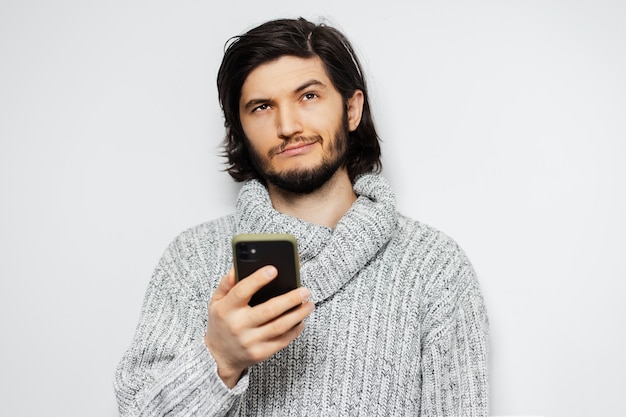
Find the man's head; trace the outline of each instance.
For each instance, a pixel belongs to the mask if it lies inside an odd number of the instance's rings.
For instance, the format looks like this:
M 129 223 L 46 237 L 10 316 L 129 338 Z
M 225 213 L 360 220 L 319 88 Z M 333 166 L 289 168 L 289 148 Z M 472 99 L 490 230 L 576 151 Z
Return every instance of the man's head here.
M 228 172 L 237 182 L 253 178 L 273 180 L 266 170 L 272 156 L 279 150 L 296 143 L 323 143 L 325 151 L 322 170 L 333 171 L 344 165 L 351 180 L 363 173 L 381 170 L 379 141 L 370 112 L 365 79 L 354 51 L 347 39 L 336 29 L 323 25 L 316 25 L 301 18 L 294 20 L 283 19 L 268 22 L 234 38 L 227 48 L 217 79 L 219 98 L 224 112 L 226 129 L 225 150 L 229 165 Z M 328 138 L 318 134 L 316 128 L 308 129 L 310 123 L 302 122 L 305 107 L 291 103 L 302 103 L 310 98 L 317 98 L 316 90 L 309 94 L 308 87 L 321 89 L 322 95 L 326 96 L 324 88 L 334 91 L 340 103 L 332 108 L 325 102 L 327 112 L 330 107 L 338 113 L 327 119 L 337 119 L 335 130 Z M 267 131 L 270 124 L 275 127 L 274 134 L 280 144 L 261 151 L 251 136 L 264 129 Z M 289 88 L 290 78 L 281 74 L 293 74 L 295 70 L 304 78 L 293 78 L 294 89 L 282 95 L 273 90 L 274 80 L 278 80 L 281 87 Z M 269 109 L 273 119 L 261 119 L 258 114 Z M 358 115 L 351 114 L 351 107 L 358 106 Z M 308 84 L 311 80 L 313 85 L 298 85 L 298 81 Z M 287 93 L 293 93 L 294 100 L 290 101 Z M 285 128 L 285 122 L 297 125 Z M 318 111 L 314 117 L 321 118 Z M 300 192 L 311 191 L 303 188 Z

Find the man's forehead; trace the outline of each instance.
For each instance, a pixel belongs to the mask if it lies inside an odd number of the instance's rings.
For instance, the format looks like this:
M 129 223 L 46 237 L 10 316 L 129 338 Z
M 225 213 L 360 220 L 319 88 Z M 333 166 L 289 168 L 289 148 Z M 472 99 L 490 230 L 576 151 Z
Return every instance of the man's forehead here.
M 323 63 L 319 57 L 303 58 L 292 56 L 284 56 L 274 60 L 260 65 L 250 72 L 243 84 L 241 94 L 242 100 L 246 96 L 250 95 L 286 93 L 295 92 L 303 85 L 310 84 L 310 80 L 316 80 L 318 84 L 327 85 L 331 83 L 325 67 Z

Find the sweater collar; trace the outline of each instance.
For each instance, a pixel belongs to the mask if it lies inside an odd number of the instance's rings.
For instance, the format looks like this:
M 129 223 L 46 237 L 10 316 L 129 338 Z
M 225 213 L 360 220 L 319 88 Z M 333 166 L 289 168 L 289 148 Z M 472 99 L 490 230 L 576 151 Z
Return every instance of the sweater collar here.
M 302 285 L 310 289 L 312 294 L 312 300 L 317 303 L 333 295 L 356 275 L 378 252 L 389 241 L 397 222 L 397 216 L 394 193 L 388 183 L 382 176 L 374 174 L 364 174 L 355 181 L 354 190 L 358 198 L 334 229 L 306 222 L 294 217 L 276 211 L 273 207 L 266 187 L 257 180 L 249 180 L 242 186 L 236 205 L 235 217 L 237 233 L 290 233 L 296 237 L 300 256 Z

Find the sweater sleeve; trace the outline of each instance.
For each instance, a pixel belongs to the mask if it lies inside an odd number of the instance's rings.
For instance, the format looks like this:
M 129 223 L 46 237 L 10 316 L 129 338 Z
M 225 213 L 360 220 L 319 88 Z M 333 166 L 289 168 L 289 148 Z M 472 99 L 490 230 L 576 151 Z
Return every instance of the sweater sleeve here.
M 453 250 L 444 250 L 445 261 L 428 288 L 429 298 L 426 304 L 422 350 L 422 377 L 421 416 L 482 417 L 488 416 L 488 382 L 487 378 L 488 322 L 486 311 L 475 274 L 469 262 L 461 251 L 455 244 L 451 244 Z
M 219 377 L 214 359 L 205 345 L 203 337 L 206 329 L 207 301 L 194 286 L 190 277 L 191 269 L 187 263 L 191 257 L 184 243 L 178 239 L 167 249 L 154 272 L 144 299 L 140 319 L 133 341 L 117 367 L 114 384 L 120 416 L 173 416 L 182 415 L 223 416 L 236 411 L 241 395 L 247 389 L 248 379 L 246 374 L 233 389 L 228 389 Z

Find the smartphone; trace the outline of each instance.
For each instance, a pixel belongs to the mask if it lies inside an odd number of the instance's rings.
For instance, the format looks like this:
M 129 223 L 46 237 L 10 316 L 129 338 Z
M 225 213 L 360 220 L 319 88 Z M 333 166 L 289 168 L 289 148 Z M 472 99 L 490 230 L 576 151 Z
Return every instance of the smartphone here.
M 249 303 L 252 306 L 262 303 L 274 297 L 290 291 L 300 286 L 299 267 L 299 257 L 297 247 L 297 242 L 294 236 L 289 234 L 241 234 L 234 236 L 232 241 L 234 265 L 237 283 L 264 266 L 273 265 L 278 269 L 278 276 L 273 280 L 254 294 Z

